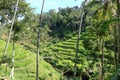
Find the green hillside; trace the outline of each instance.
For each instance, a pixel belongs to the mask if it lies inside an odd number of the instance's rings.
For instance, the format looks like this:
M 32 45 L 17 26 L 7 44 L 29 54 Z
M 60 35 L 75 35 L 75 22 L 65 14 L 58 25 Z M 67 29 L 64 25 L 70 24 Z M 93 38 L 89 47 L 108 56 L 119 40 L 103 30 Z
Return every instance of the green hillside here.
M 7 78 L 7 80 L 13 80 L 13 78 L 10 79 L 11 75 L 14 76 L 15 80 L 120 80 L 120 4 L 120 0 L 69 0 L 69 4 L 63 0 L 41 0 L 40 2 L 32 0 L 0 0 L 0 78 Z M 6 41 L 10 42 L 8 48 L 7 55 L 5 50 Z M 15 55 L 13 57 L 13 50 L 15 50 Z M 41 58 L 38 61 L 38 55 Z M 14 42 L 15 44 L 15 49 L 14 49 Z M 14 75 L 10 74 L 14 72 Z M 37 3 L 39 3 L 39 7 Z M 13 62 L 14 60 L 15 58 L 15 62 Z M 50 3 L 50 5 L 47 4 Z
M 31 52 L 28 50 L 23 49 L 22 46 L 18 45 L 14 46 L 16 47 L 15 52 L 15 60 L 14 67 L 15 65 L 14 77 L 15 75 L 15 80 L 35 80 L 36 72 L 35 67 L 36 69 L 35 63 L 36 65 L 35 60 L 36 60 L 35 57 L 35 53 Z M 39 76 L 41 80 L 59 80 L 60 76 L 60 74 L 54 70 L 52 66 L 43 60 L 41 58 L 39 65 Z M 7 66 L 7 77 L 8 79 L 10 75 L 11 65 L 12 51 L 12 47 L 10 43 L 7 53 L 7 60 L 6 60 L 8 65 Z M 0 40 L 0 59 L 2 58 L 4 47 L 5 49 L 5 41 Z M 1 64 L 0 69 L 0 77 L 3 77 L 4 76 L 6 71 L 5 70 L 5 64 L 3 64 L 5 63 Z
M 56 44 L 48 48 L 44 49 L 43 54 L 44 58 L 45 56 L 49 57 L 48 56 L 50 57 L 51 55 L 52 59 L 51 60 L 47 60 L 46 58 L 47 63 L 48 62 L 58 69 L 59 69 L 64 72 L 67 72 L 63 75 L 70 77 L 74 76 L 73 75 L 74 65 L 75 56 L 76 46 L 77 37 L 75 36 L 70 39 Z M 81 40 L 79 42 L 79 47 L 78 60 L 77 64 L 78 62 L 77 69 L 77 75 L 78 77 L 81 73 L 83 77 L 84 75 L 88 76 L 90 75 L 87 75 L 87 70 L 92 70 L 93 74 L 92 73 L 91 77 L 95 79 L 96 78 L 98 78 L 100 74 L 98 73 L 101 73 L 99 69 L 100 69 L 101 61 L 101 54 L 100 52 L 92 53 L 85 48 L 84 47 L 83 42 L 84 37 L 82 36 L 81 35 Z M 113 52 L 106 49 L 105 52 L 105 56 L 104 54 L 105 60 L 105 73 L 106 79 L 110 79 L 110 75 L 112 75 L 112 73 L 114 70 L 114 59 L 113 61 L 114 56 Z

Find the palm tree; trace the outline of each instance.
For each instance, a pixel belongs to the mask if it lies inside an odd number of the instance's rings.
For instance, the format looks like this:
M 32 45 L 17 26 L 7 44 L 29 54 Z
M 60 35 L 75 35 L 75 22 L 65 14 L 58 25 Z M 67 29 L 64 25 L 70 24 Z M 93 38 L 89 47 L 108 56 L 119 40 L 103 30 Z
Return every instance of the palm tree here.
M 38 33 L 38 37 L 37 48 L 36 61 L 36 80 L 39 80 L 39 59 L 40 47 L 40 29 L 42 21 L 42 16 L 43 12 L 44 2 L 46 0 L 43 0 L 41 12 L 40 16 L 39 21 Z
M 118 64 L 120 64 L 120 22 L 118 25 Z M 117 16 L 120 20 L 120 0 L 117 0 Z
M 17 11 L 17 7 L 18 7 L 19 0 L 17 0 L 15 8 L 14 17 L 13 15 L 12 24 L 11 25 L 9 34 L 7 40 L 4 52 L 4 54 L 5 56 L 8 48 L 8 47 L 11 36 L 13 27 L 14 24 Z
M 81 30 L 83 19 L 84 13 L 84 9 L 85 3 L 88 1 L 86 0 L 85 0 L 82 5 L 82 11 L 81 15 L 80 24 L 79 28 L 77 41 L 76 46 L 76 52 L 75 59 L 74 72 L 73 79 L 75 80 L 76 76 L 77 68 L 77 64 L 78 52 L 79 42 Z
M 1 62 L 4 61 L 7 55 L 6 54 L 8 47 L 11 36 L 13 28 L 14 23 L 15 21 L 17 10 L 18 5 L 19 1 L 20 0 L 17 0 L 15 8 L 14 14 L 11 25 L 9 34 L 8 35 L 7 41 L 6 44 L 3 55 Z M 6 65 L 6 73 L 7 71 L 7 63 Z M 5 73 L 5 75 L 6 75 L 6 74 Z

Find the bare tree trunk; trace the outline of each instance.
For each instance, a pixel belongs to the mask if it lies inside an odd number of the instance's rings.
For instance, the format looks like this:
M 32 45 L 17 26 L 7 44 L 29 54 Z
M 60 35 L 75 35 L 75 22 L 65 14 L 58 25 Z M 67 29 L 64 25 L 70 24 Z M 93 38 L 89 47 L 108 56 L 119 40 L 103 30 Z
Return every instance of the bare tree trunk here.
M 37 48 L 36 61 L 36 80 L 39 80 L 39 58 L 40 48 L 39 50 L 40 42 L 40 33 L 38 31 L 38 41 Z
M 11 79 L 14 80 L 14 64 L 15 60 L 14 62 L 15 50 L 15 33 L 13 33 L 13 44 L 12 57 L 12 67 L 11 71 L 10 76 Z
M 39 21 L 38 33 L 38 37 L 37 48 L 36 61 L 36 80 L 39 80 L 39 59 L 40 47 L 40 29 L 42 21 L 42 17 L 44 4 L 44 0 L 43 0 L 41 12 L 40 16 Z
M 82 21 L 84 13 L 84 11 L 81 16 L 81 20 L 79 30 L 77 42 L 76 46 L 76 50 L 75 61 L 74 70 L 74 74 L 73 79 L 75 80 L 77 69 L 77 64 L 78 52 L 79 42 L 81 30 L 82 25 Z
M 117 49 L 118 51 L 117 44 L 118 44 L 117 41 L 117 26 L 116 25 L 112 25 L 114 26 L 114 50 L 115 54 L 114 52 L 115 65 L 115 69 L 117 69 L 118 63 L 117 65 L 118 59 L 118 53 Z
M 17 0 L 17 1 L 14 14 L 12 21 L 11 28 L 10 26 L 10 31 L 8 35 L 8 37 L 5 48 L 4 53 L 5 56 L 8 48 L 8 47 L 11 35 L 13 27 L 14 24 L 17 11 L 17 7 L 18 7 L 19 0 Z
M 8 35 L 7 41 L 6 44 L 3 55 L 1 62 L 2 64 L 2 61 L 6 60 L 6 56 L 8 56 L 6 54 L 8 47 L 10 39 L 12 32 L 13 26 L 14 24 L 17 11 L 17 7 L 18 7 L 19 0 L 17 0 L 15 10 L 14 14 L 11 25 L 9 34 Z M 5 76 L 7 73 L 7 63 L 6 65 Z
M 120 22 L 118 25 L 118 64 L 120 64 Z M 120 18 L 120 0 L 117 0 L 117 17 Z
M 101 60 L 102 66 L 102 77 L 101 75 L 102 79 L 103 80 L 104 80 L 104 39 L 101 39 L 101 50 L 102 56 Z
M 77 64 L 78 52 L 79 42 L 81 30 L 83 20 L 84 12 L 84 7 L 87 0 L 85 0 L 83 4 L 82 11 L 81 19 L 80 20 L 80 24 L 79 28 L 77 41 L 76 48 L 75 63 L 74 68 L 74 72 L 73 79 L 75 80 L 77 71 Z
M 0 39 L 2 34 L 2 33 L 4 29 L 4 26 L 1 22 L 0 25 Z

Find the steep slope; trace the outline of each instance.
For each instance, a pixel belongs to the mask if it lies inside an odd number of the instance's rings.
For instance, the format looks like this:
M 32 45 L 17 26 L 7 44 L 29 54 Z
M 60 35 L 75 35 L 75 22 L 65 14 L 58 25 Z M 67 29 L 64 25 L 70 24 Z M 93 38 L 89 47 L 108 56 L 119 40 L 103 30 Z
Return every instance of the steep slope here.
M 35 60 L 35 53 L 31 52 L 28 50 L 23 49 L 22 46 L 18 45 L 14 46 L 16 47 L 15 52 L 15 64 L 14 62 L 15 69 L 14 73 L 15 77 L 15 80 L 35 80 L 35 72 L 36 74 L 35 67 L 36 69 L 35 63 L 36 65 Z M 52 66 L 43 60 L 41 58 L 39 65 L 39 76 L 41 80 L 59 80 L 60 76 L 60 74 L 54 70 Z M 7 53 L 7 57 L 6 60 L 8 65 L 7 66 L 7 71 L 6 75 L 8 79 L 10 75 L 11 66 L 12 64 L 11 65 L 12 51 L 12 47 L 10 43 Z M 5 45 L 5 41 L 0 40 L 0 61 L 2 58 L 3 52 Z M 6 71 L 5 66 L 5 65 L 3 62 L 0 66 L 0 77 L 4 76 Z
M 70 39 L 56 44 L 50 47 L 43 50 L 43 56 L 46 57 L 51 57 L 51 59 L 44 59 L 48 62 L 58 69 L 62 72 L 69 77 L 72 77 L 74 69 L 74 63 L 75 55 L 76 45 L 77 37 L 75 36 Z M 77 71 L 77 72 L 78 77 L 81 73 L 83 77 L 84 76 L 87 75 L 88 77 L 91 70 L 94 73 L 91 76 L 92 78 L 99 77 L 100 74 L 98 73 L 101 73 L 101 53 L 99 52 L 94 53 L 96 54 L 91 53 L 84 48 L 83 45 L 83 41 L 85 41 L 81 38 L 82 39 L 78 42 L 80 43 L 79 46 L 78 60 L 77 64 L 78 62 L 77 68 L 78 66 Z M 109 51 L 105 50 L 105 72 L 106 72 L 105 76 L 107 76 L 107 79 L 110 74 L 111 76 L 111 73 L 109 69 L 111 69 L 111 71 L 114 71 L 114 65 L 111 65 L 113 61 L 110 60 L 113 59 L 114 55 L 112 52 L 107 52 Z
M 63 70 L 64 71 L 70 70 L 67 72 L 73 72 L 74 61 L 75 57 L 76 43 L 76 41 L 77 37 L 73 37 L 73 38 L 66 41 L 64 41 L 60 43 L 54 44 L 56 45 L 50 46 L 50 47 L 43 50 L 43 56 L 46 57 L 50 57 L 51 55 L 52 59 L 53 60 L 46 60 L 49 62 L 54 66 Z M 80 45 L 79 50 L 78 59 L 79 57 L 78 62 L 79 63 L 81 63 L 81 59 L 82 61 L 84 65 L 84 66 L 88 66 L 88 62 L 87 64 L 86 61 L 84 57 L 83 58 L 80 56 L 87 56 L 88 53 L 87 52 L 83 52 L 85 51 L 83 47 L 82 40 L 81 41 L 80 39 L 79 44 L 80 42 L 79 47 Z M 79 64 L 78 63 L 79 69 L 80 71 L 80 69 L 82 66 L 83 65 Z

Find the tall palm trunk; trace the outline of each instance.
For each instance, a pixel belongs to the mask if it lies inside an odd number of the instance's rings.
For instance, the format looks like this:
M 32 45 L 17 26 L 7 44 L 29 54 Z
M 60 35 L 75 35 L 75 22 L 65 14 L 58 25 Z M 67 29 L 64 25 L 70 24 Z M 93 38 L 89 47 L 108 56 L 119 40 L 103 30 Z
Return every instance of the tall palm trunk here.
M 117 27 L 118 26 L 114 25 L 114 50 L 115 54 L 114 52 L 115 65 L 115 69 L 117 69 L 118 63 L 117 65 L 118 57 L 118 53 L 117 49 L 118 51 L 117 44 Z
M 43 0 L 41 12 L 40 16 L 39 21 L 38 33 L 38 37 L 37 48 L 36 61 L 36 80 L 39 80 L 39 59 L 40 47 L 40 29 L 42 21 L 42 17 L 44 4 L 44 0 Z
M 73 79 L 75 80 L 77 71 L 77 64 L 78 52 L 79 42 L 81 30 L 83 20 L 84 12 L 84 7 L 87 0 L 85 0 L 82 7 L 82 13 L 80 21 L 80 25 L 79 28 L 77 41 L 76 48 L 76 52 L 75 59 L 74 72 Z
M 101 42 L 101 52 L 102 56 L 101 61 L 102 66 L 101 67 L 102 70 L 100 71 L 102 72 L 101 79 L 104 80 L 104 37 L 102 37 L 100 38 Z M 105 11 L 105 15 L 106 15 L 104 19 L 107 20 L 108 18 L 107 19 L 108 14 L 107 16 L 107 12 L 109 5 L 109 0 L 104 0 L 104 10 L 107 10 Z
M 101 39 L 101 50 L 102 56 L 101 60 L 102 66 L 102 77 L 101 75 L 102 80 L 104 80 L 104 39 Z
M 0 39 L 2 34 L 2 33 L 4 29 L 4 26 L 1 22 L 0 27 Z
M 118 25 L 118 64 L 120 64 L 120 22 Z M 120 18 L 120 0 L 117 0 L 117 17 Z
M 6 54 L 8 47 L 10 39 L 12 32 L 13 26 L 15 21 L 17 10 L 18 5 L 19 1 L 20 0 L 17 0 L 14 13 L 11 25 L 9 34 L 8 35 L 7 41 L 5 47 L 3 55 L 1 62 L 2 64 L 2 61 L 6 60 L 6 56 L 8 56 Z M 6 65 L 5 76 L 7 73 L 7 63 Z
M 77 64 L 78 52 L 79 42 L 81 30 L 82 24 L 82 20 L 84 15 L 84 11 L 81 16 L 80 26 L 79 29 L 77 41 L 76 48 L 75 63 L 74 68 L 74 74 L 73 79 L 75 80 L 77 69 Z
M 11 35 L 13 27 L 14 24 L 17 11 L 17 7 L 18 7 L 19 0 L 17 0 L 15 8 L 14 16 L 13 17 L 10 29 L 10 32 L 9 32 L 6 44 L 4 52 L 4 54 L 5 56 L 8 48 L 8 47 Z
M 13 33 L 13 44 L 12 57 L 12 67 L 11 71 L 10 76 L 11 79 L 14 80 L 14 61 L 15 49 L 15 33 Z

